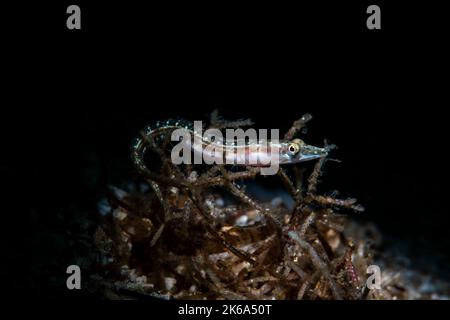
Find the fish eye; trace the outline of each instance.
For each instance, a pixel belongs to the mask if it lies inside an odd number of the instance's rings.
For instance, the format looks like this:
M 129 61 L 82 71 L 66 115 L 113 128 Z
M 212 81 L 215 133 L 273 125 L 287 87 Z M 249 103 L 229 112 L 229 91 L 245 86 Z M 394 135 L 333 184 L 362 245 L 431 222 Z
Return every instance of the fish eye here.
M 291 143 L 290 145 L 289 143 L 288 150 L 291 154 L 296 154 L 299 150 L 299 145 L 295 143 Z

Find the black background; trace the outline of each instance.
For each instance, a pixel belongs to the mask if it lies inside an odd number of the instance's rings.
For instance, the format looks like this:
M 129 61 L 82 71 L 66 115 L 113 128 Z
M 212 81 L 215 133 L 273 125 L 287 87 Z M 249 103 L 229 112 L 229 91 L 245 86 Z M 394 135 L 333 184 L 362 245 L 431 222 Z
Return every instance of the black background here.
M 397 245 L 443 277 L 448 277 L 450 248 L 447 189 L 448 163 L 447 157 L 448 59 L 444 12 L 437 4 L 393 3 L 376 2 L 382 9 L 382 30 L 367 30 L 365 26 L 367 3 L 352 4 L 319 2 L 296 5 L 188 4 L 146 5 L 134 3 L 74 1 L 82 10 L 82 30 L 67 30 L 65 10 L 70 3 L 21 5 L 4 11 L 8 31 L 4 34 L 5 72 L 2 126 L 3 153 L 1 169 L 5 199 L 3 231 L 6 261 L 3 282 L 16 294 L 32 287 L 31 292 L 54 296 L 54 287 L 47 282 L 53 276 L 64 277 L 66 263 L 70 265 L 70 239 L 65 222 L 55 218 L 60 214 L 68 220 L 78 211 L 95 212 L 95 204 L 109 184 L 119 185 L 132 176 L 129 147 L 132 137 L 149 122 L 176 116 L 194 120 L 205 119 L 213 109 L 219 108 L 226 118 L 253 118 L 258 127 L 287 129 L 294 119 L 309 111 L 314 117 L 305 140 L 318 145 L 326 138 L 339 147 L 334 156 L 343 163 L 328 163 L 322 191 L 338 189 L 343 197 L 354 196 L 367 208 L 363 218 L 375 222 L 393 245 Z

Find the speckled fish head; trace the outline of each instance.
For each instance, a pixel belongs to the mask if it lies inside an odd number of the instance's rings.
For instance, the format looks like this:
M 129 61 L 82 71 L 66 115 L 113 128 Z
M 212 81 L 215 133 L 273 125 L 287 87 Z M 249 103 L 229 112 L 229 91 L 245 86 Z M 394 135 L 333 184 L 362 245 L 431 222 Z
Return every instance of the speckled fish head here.
M 303 141 L 299 139 L 293 139 L 295 140 L 281 142 L 280 147 L 280 164 L 295 163 L 307 161 L 322 158 L 328 156 L 328 151 L 324 148 L 317 147 L 307 144 Z

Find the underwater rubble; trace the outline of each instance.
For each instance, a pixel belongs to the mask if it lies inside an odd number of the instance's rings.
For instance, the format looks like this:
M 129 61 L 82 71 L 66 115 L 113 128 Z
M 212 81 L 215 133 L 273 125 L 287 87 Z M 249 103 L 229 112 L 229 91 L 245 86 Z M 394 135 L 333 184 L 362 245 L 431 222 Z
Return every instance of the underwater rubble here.
M 246 182 L 258 180 L 258 168 L 244 167 L 239 169 L 218 165 L 208 167 L 197 165 L 174 166 L 169 160 L 167 146 L 163 138 L 153 144 L 159 150 L 152 156 L 159 157 L 159 167 L 152 169 L 155 174 L 166 178 L 155 182 L 154 178 L 140 175 L 126 188 L 111 187 L 99 210 L 100 223 L 94 235 L 97 254 L 89 284 L 90 290 L 108 299 L 250 299 L 254 300 L 295 299 L 447 299 L 448 287 L 438 288 L 436 279 L 407 268 L 396 262 L 396 258 L 378 250 L 383 238 L 372 224 L 353 221 L 353 213 L 365 210 L 352 199 L 339 199 L 319 194 L 318 187 L 327 158 L 318 159 L 309 173 L 300 166 L 280 167 L 277 177 L 295 203 L 288 205 L 278 196 L 264 203 L 251 198 L 246 191 Z M 366 284 L 370 275 L 367 271 L 370 265 L 378 265 L 382 273 L 380 288 L 370 289 Z M 293 125 L 286 135 L 290 139 L 302 129 L 310 117 L 305 116 Z M 248 125 L 244 120 L 233 123 L 221 123 L 222 127 Z M 211 126 L 218 125 L 212 121 Z

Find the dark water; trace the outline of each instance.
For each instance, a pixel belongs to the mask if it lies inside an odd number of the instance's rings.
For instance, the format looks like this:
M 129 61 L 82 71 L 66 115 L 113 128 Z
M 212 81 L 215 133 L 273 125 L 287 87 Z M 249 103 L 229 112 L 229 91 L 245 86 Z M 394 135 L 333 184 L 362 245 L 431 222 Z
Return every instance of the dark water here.
M 233 28 L 207 14 L 207 23 L 216 23 L 215 29 L 203 28 L 201 23 L 180 33 L 173 27 L 166 33 L 149 34 L 145 21 L 129 17 L 118 27 L 109 29 L 93 18 L 102 10 L 93 8 L 86 18 L 92 30 L 69 38 L 63 29 L 51 29 L 52 19 L 46 20 L 41 33 L 28 31 L 27 41 L 12 40 L 11 48 L 17 48 L 17 53 L 9 56 L 19 61 L 8 75 L 8 94 L 12 96 L 4 106 L 8 117 L 2 117 L 3 156 L 0 168 L 7 207 L 4 211 L 4 243 L 6 262 L 1 281 L 18 291 L 31 287 L 38 292 L 51 292 L 65 276 L 65 266 L 73 261 L 73 238 L 84 221 L 91 221 L 99 199 L 109 184 L 120 186 L 132 176 L 129 148 L 131 139 L 150 121 L 182 116 L 191 120 L 204 120 L 214 108 L 219 108 L 225 118 L 252 118 L 258 127 L 287 129 L 293 121 L 308 111 L 314 116 L 304 140 L 320 146 L 325 138 L 339 147 L 332 156 L 342 161 L 327 163 L 321 191 L 339 190 L 342 197 L 356 197 L 367 209 L 361 218 L 375 223 L 391 242 L 397 244 L 431 270 L 448 277 L 450 244 L 447 191 L 448 187 L 447 134 L 448 121 L 444 110 L 448 100 L 448 81 L 440 76 L 448 74 L 448 54 L 438 33 L 434 37 L 422 30 L 397 27 L 387 13 L 386 23 L 391 29 L 376 36 L 366 34 L 359 28 L 351 31 L 360 19 L 345 20 L 343 29 L 331 28 L 339 19 L 314 24 L 316 33 L 306 32 L 314 19 L 305 17 L 297 24 L 291 15 L 277 17 L 279 23 L 260 29 L 253 26 L 250 13 L 244 14 Z

